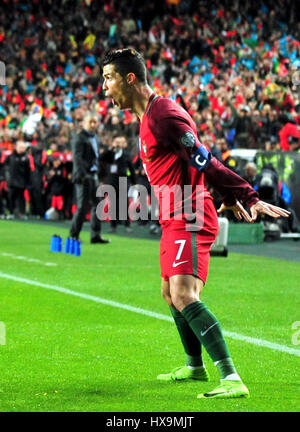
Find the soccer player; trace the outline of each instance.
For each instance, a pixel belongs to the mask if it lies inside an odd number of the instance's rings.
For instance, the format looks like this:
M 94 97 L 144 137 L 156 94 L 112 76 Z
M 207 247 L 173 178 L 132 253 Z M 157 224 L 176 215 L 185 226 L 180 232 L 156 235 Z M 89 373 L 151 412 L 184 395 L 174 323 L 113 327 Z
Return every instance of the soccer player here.
M 203 345 L 216 366 L 220 376 L 220 385 L 210 392 L 197 395 L 201 398 L 248 397 L 250 393 L 243 383 L 234 365 L 217 318 L 200 299 L 200 294 L 207 278 L 211 245 L 215 241 L 218 230 L 218 220 L 211 196 L 204 186 L 204 179 L 220 193 L 223 202 L 218 213 L 230 208 L 239 219 L 243 218 L 248 222 L 253 222 L 259 213 L 265 213 L 276 218 L 290 215 L 287 211 L 259 200 L 257 194 L 247 182 L 224 166 L 208 152 L 198 139 L 196 126 L 189 114 L 173 101 L 155 94 L 147 82 L 145 62 L 141 54 L 133 49 L 127 49 L 108 51 L 103 61 L 103 87 L 106 94 L 121 109 L 130 109 L 138 116 L 140 123 L 140 156 L 151 185 L 162 189 L 179 186 L 183 189 L 185 185 L 191 185 L 192 209 L 196 208 L 198 202 L 202 203 L 202 216 L 198 230 L 191 230 L 191 221 L 184 212 L 181 221 L 178 217 L 179 211 L 183 210 L 184 199 L 170 199 L 169 218 L 164 217 L 162 209 L 164 202 L 163 193 L 157 192 L 160 208 L 160 222 L 162 229 L 160 252 L 160 259 L 162 282 L 162 294 L 169 306 L 179 333 L 186 355 L 186 365 L 175 369 L 169 373 L 157 376 L 160 381 L 168 381 L 192 379 L 208 382 L 209 376 L 202 359 L 201 350 Z M 251 215 L 245 210 L 244 206 L 249 206 Z

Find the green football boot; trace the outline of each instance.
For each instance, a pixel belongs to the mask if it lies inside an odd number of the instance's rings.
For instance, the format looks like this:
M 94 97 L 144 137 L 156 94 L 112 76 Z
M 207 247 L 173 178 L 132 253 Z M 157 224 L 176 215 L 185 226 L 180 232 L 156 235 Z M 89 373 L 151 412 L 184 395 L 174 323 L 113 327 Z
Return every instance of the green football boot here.
M 186 380 L 190 379 L 204 381 L 209 381 L 209 375 L 207 369 L 204 367 L 198 368 L 194 370 L 190 369 L 186 366 L 182 366 L 174 369 L 169 373 L 165 374 L 161 374 L 156 377 L 160 381 L 165 381 L 167 382 L 181 380 Z
M 247 388 L 241 381 L 227 380 L 221 380 L 220 385 L 213 390 L 207 393 L 199 394 L 196 398 L 246 398 L 250 396 Z

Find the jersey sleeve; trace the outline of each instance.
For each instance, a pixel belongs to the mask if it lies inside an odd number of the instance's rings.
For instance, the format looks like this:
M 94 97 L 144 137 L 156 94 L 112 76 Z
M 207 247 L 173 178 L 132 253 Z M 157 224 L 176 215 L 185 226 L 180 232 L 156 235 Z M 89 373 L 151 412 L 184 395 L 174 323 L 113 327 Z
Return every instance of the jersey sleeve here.
M 253 189 L 249 183 L 241 177 L 226 167 L 219 161 L 213 157 L 210 163 L 204 172 L 205 178 L 209 185 L 213 187 L 219 194 L 225 205 L 230 206 L 234 205 L 237 199 L 249 207 L 250 207 L 256 203 L 259 199 L 257 192 Z
M 190 160 L 191 152 L 194 147 L 201 145 L 196 132 L 191 123 L 185 115 L 180 113 L 180 109 L 174 109 L 170 103 L 171 101 L 161 100 L 153 110 L 150 117 L 149 126 L 157 141 L 164 147 L 169 147 L 177 154 L 187 162 Z
M 152 132 L 159 144 L 165 147 L 169 147 L 185 161 L 190 162 L 193 149 L 202 145 L 197 135 L 196 126 L 188 114 L 183 110 L 174 106 L 172 101 L 166 99 L 162 99 L 153 105 L 149 119 L 149 125 Z M 203 172 L 208 183 L 219 193 L 224 204 L 230 206 L 235 204 L 237 200 L 250 207 L 259 200 L 258 195 L 249 183 L 219 162 L 216 158 L 212 158 L 209 164 Z

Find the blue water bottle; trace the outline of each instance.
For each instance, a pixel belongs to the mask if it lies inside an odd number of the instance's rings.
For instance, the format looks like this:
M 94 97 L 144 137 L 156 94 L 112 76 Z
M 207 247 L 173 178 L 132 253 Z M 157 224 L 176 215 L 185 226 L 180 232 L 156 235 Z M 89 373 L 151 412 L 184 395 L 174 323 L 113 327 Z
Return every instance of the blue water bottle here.
M 59 235 L 57 238 L 57 252 L 62 252 L 62 239 Z
M 75 239 L 74 251 L 74 255 L 77 256 L 81 256 L 81 242 L 76 240 Z
M 69 255 L 70 254 L 74 254 L 74 249 L 76 240 L 71 238 L 70 241 Z
M 64 253 L 68 254 L 69 252 L 70 254 L 70 238 L 67 238 L 65 244 Z
M 56 252 L 57 244 L 57 236 L 55 235 L 54 234 L 51 238 L 50 251 L 52 252 Z

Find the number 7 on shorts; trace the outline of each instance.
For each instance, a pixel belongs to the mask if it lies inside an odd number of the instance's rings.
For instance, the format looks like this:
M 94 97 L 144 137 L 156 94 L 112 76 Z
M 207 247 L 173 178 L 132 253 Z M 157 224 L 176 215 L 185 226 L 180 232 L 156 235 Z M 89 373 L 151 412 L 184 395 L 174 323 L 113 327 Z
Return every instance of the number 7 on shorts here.
M 182 254 L 186 241 L 185 239 L 181 240 L 177 240 L 173 243 L 178 244 L 180 244 L 175 260 L 176 261 L 180 260 Z

